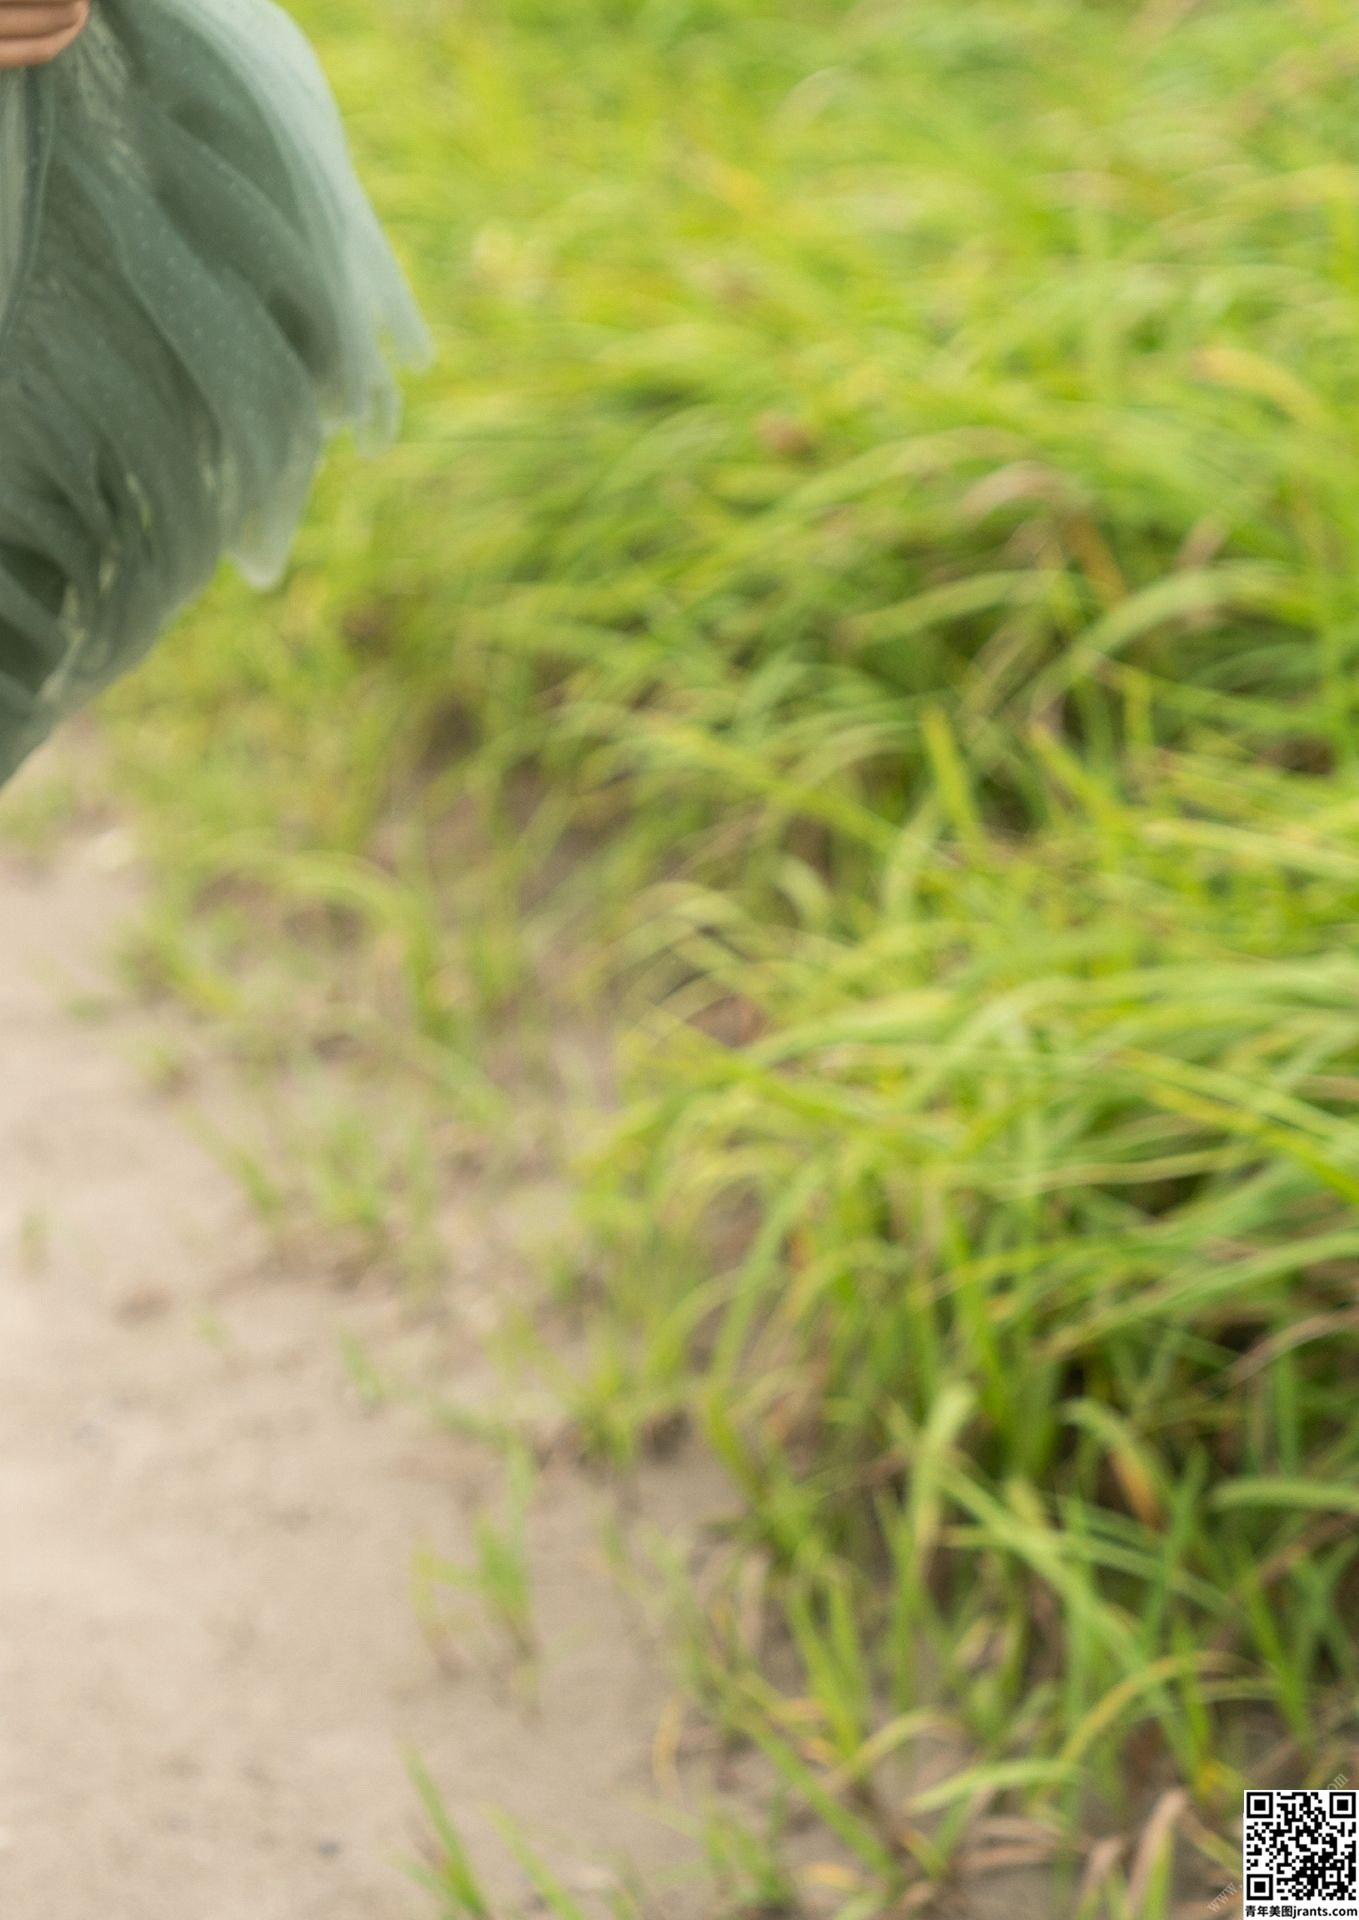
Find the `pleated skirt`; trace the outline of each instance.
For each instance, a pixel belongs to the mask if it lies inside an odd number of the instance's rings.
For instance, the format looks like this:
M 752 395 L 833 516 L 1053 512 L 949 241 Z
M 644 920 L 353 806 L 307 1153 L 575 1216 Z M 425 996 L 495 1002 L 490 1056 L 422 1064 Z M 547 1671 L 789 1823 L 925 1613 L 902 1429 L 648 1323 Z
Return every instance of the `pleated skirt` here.
M 0 782 L 65 715 L 137 660 L 228 556 L 258 585 L 278 575 L 327 436 L 348 425 L 372 443 L 390 434 L 397 410 L 393 363 L 424 358 L 427 338 L 405 281 L 353 170 L 335 105 L 306 40 L 271 0 L 98 0 L 84 37 L 45 68 L 0 76 Z

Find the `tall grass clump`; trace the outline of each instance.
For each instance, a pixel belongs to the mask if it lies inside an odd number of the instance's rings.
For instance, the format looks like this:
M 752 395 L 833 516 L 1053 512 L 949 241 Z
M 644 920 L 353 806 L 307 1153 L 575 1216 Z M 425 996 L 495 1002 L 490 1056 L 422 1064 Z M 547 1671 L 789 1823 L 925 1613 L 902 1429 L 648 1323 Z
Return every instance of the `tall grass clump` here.
M 866 1916 L 1016 1837 L 1039 1851 L 1151 1812 L 1157 1848 L 1174 1822 L 1218 1877 L 1240 1777 L 1327 1777 L 1352 1726 L 1359 1150 L 1359 435 L 1359 21 L 1341 0 L 858 0 L 588 0 L 338 2 L 310 14 L 443 349 L 391 460 L 332 473 L 288 584 L 265 609 L 227 587 L 118 699 L 113 750 L 171 875 L 172 911 L 213 900 L 212 939 L 181 915 L 177 967 L 235 982 L 267 929 L 341 927 L 323 1018 L 465 1101 L 487 1030 L 533 1022 L 541 979 L 626 982 L 636 1015 L 622 1118 L 588 1185 L 599 1253 L 587 1278 L 599 1363 L 576 1396 L 583 1431 L 619 1458 L 684 1420 L 727 1465 L 744 1513 L 689 1629 L 694 1683 L 720 1720 L 757 1744 L 840 1847 L 847 1910 Z M 1148 1853 L 1124 1901 L 1150 1908 Z
M 1359 1432 L 1353 1409 L 1359 1210 L 1359 1034 L 1354 927 L 1359 787 L 1227 760 L 1159 753 L 1105 781 L 1039 734 L 1030 778 L 1048 817 L 1020 837 L 985 832 L 945 778 L 869 896 L 845 904 L 806 873 L 779 923 L 716 890 L 671 882 L 650 903 L 669 935 L 628 1115 L 595 1181 L 599 1228 L 615 1250 L 609 1293 L 637 1333 L 626 1368 L 612 1360 L 581 1403 L 603 1438 L 625 1452 L 684 1415 L 726 1463 L 746 1510 L 693 1648 L 705 1695 L 722 1720 L 773 1750 L 802 1792 L 839 1794 L 870 1881 L 887 1897 L 906 1861 L 939 1875 L 1002 1789 L 1095 1821 L 1130 1817 L 1149 1788 L 1187 1784 L 1208 1824 L 1226 1831 L 1243 1780 L 1268 1767 L 1325 1778 L 1343 1766 L 1354 1694 Z M 919 1817 L 947 1808 L 957 1821 L 927 1842 Z

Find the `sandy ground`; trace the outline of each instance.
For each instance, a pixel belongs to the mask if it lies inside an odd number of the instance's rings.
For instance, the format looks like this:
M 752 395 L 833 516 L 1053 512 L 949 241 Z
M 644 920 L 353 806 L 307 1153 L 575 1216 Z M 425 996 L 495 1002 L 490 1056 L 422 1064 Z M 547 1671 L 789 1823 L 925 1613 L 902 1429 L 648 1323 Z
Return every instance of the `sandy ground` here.
M 423 1548 L 467 1560 L 474 1516 L 499 1483 L 484 1446 L 438 1433 L 417 1411 L 364 1405 L 339 1356 L 340 1330 L 373 1346 L 410 1335 L 401 1305 L 282 1272 L 239 1190 L 194 1135 L 193 1096 L 158 1095 L 137 1062 L 146 1016 L 108 987 L 108 947 L 136 896 L 123 841 L 109 831 L 74 841 L 41 868 L 0 853 L 0 1915 L 22 1920 L 417 1920 L 431 1909 L 405 1873 L 422 1831 L 402 1752 L 418 1749 L 501 1889 L 517 1886 L 487 1812 L 508 1809 L 576 1889 L 596 1898 L 625 1856 L 662 1888 L 690 1847 L 656 1813 L 648 1748 L 668 1687 L 652 1648 L 604 1564 L 597 1490 L 570 1465 L 553 1469 L 534 1509 L 534 1594 L 545 1650 L 537 1701 L 530 1703 L 480 1629 L 452 1662 L 419 1627 L 411 1598 L 412 1558 Z M 691 1916 L 698 1896 L 682 1886 L 647 1910 Z M 683 1484 L 660 1490 L 662 1508 L 687 1509 Z

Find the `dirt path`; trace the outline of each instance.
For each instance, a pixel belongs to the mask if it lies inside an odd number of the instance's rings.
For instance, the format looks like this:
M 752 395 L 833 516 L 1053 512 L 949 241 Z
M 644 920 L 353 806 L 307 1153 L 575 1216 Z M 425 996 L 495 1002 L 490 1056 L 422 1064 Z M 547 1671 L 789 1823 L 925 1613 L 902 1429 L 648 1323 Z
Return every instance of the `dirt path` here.
M 647 1746 L 666 1687 L 652 1652 L 602 1564 L 595 1490 L 568 1467 L 547 1485 L 533 1526 L 534 1592 L 546 1650 L 537 1706 L 524 1703 L 483 1637 L 454 1668 L 437 1659 L 411 1608 L 411 1557 L 422 1546 L 466 1560 L 475 1513 L 499 1482 L 485 1449 L 437 1434 L 415 1412 L 365 1408 L 339 1357 L 339 1329 L 380 1346 L 400 1324 L 401 1307 L 281 1275 L 237 1188 L 196 1140 L 183 1102 L 156 1095 L 135 1062 L 144 1017 L 107 988 L 108 942 L 136 896 L 121 840 L 107 833 L 74 842 L 41 871 L 0 854 L 0 1915 L 25 1920 L 416 1920 L 431 1910 L 403 1873 L 420 1832 L 402 1749 L 418 1748 L 502 1890 L 518 1885 L 489 1836 L 486 1808 L 509 1809 L 577 1888 L 602 1888 L 601 1863 L 631 1855 L 655 1887 L 688 1849 L 652 1812 Z M 692 1895 L 647 1910 L 690 1914 Z

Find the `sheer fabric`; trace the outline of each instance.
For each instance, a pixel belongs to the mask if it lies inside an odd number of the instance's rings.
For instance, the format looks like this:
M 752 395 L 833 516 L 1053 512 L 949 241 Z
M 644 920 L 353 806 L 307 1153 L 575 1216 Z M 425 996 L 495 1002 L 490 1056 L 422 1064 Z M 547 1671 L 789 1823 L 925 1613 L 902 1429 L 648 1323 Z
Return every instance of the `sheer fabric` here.
M 277 577 L 327 435 L 349 423 L 372 442 L 391 432 L 397 407 L 390 360 L 423 356 L 426 337 L 403 278 L 353 172 L 333 100 L 305 39 L 271 0 L 98 0 L 86 35 L 48 67 L 0 76 L 0 781 L 60 718 L 136 660 L 227 554 L 258 585 Z

